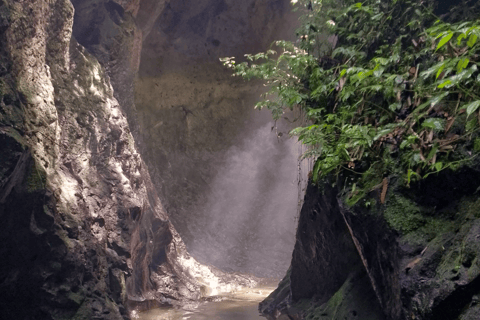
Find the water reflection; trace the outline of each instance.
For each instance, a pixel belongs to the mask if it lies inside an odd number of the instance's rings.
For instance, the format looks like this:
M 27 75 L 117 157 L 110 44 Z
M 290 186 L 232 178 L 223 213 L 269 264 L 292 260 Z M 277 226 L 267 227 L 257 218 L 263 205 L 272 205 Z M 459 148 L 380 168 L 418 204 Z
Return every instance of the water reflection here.
M 132 315 L 132 319 L 141 320 L 182 320 L 186 319 L 193 320 L 250 320 L 261 319 L 266 320 L 258 313 L 258 304 L 270 294 L 275 289 L 274 285 L 256 288 L 245 288 L 233 293 L 227 294 L 217 298 L 222 301 L 204 302 L 194 306 L 185 306 L 184 309 L 162 308 L 154 309 L 136 314 Z

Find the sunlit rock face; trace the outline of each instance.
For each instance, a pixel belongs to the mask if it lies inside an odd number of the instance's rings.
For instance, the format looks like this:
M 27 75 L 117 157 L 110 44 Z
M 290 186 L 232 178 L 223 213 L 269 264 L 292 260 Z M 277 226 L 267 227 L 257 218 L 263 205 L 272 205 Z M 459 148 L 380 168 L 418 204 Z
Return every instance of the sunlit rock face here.
M 3 318 L 31 319 L 90 318 L 120 319 L 128 314 L 122 304 L 126 296 L 125 279 L 132 269 L 128 266 L 130 234 L 134 228 L 131 213 L 144 206 L 146 191 L 142 176 L 142 163 L 134 147 L 125 119 L 112 95 L 112 90 L 100 65 L 71 38 L 73 8 L 70 1 L 3 1 L 0 6 L 2 31 L 1 36 L 2 66 L 0 100 L 1 113 L 0 120 L 2 143 L 2 165 L 0 211 L 3 220 L 1 234 L 2 239 L 1 254 L 8 260 L 0 266 L 2 307 L 0 312 Z
M 281 131 L 288 131 L 286 125 L 272 132 L 268 114 L 253 113 L 253 106 L 262 91 L 259 83 L 247 84 L 240 79 L 236 79 L 218 62 L 219 57 L 255 52 L 266 49 L 274 39 L 292 36 L 296 18 L 291 14 L 289 1 L 248 1 L 244 2 L 206 1 L 175 2 L 161 1 L 116 1 L 91 0 L 87 1 L 73 1 L 75 8 L 74 37 L 105 65 L 113 86 L 115 96 L 126 115 L 136 143 L 147 163 L 155 185 L 170 217 L 189 247 L 202 262 L 212 264 L 230 271 L 252 272 L 258 275 L 281 277 L 291 256 L 297 199 L 296 173 L 297 155 L 291 141 L 276 136 Z M 240 169 L 227 164 L 235 160 L 235 144 L 246 150 L 244 155 L 259 149 L 256 162 L 246 162 L 243 166 L 244 172 L 229 171 L 222 168 Z M 228 209 L 228 199 L 215 198 L 213 189 L 224 188 L 217 183 L 223 179 L 236 183 L 228 188 L 233 207 Z M 267 172 L 245 181 L 232 179 L 236 174 L 245 176 L 263 170 Z M 135 84 L 136 100 L 133 104 L 133 80 L 140 65 L 140 69 Z M 235 192 L 250 192 L 252 197 L 235 197 Z M 228 222 L 220 229 L 215 226 L 216 221 Z M 238 217 L 243 223 L 237 227 L 236 221 L 227 217 Z M 216 202 L 222 203 L 225 214 L 219 214 L 219 207 Z M 259 203 L 255 206 L 245 206 L 241 201 Z M 224 243 L 222 250 L 215 252 L 215 248 Z M 232 229 L 236 229 L 236 236 L 230 237 Z M 259 128 L 263 128 L 262 135 L 258 136 Z
M 31 1 L 0 1 L 0 218 L 1 254 L 4 260 L 0 267 L 0 319 L 120 319 L 129 317 L 124 305 L 127 299 L 169 304 L 186 299 L 195 299 L 231 289 L 226 282 L 231 281 L 234 285 L 253 285 L 253 280 L 238 276 L 223 277 L 221 272 L 201 266 L 186 253 L 184 245 L 167 216 L 151 182 L 146 167 L 138 153 L 123 109 L 116 98 L 107 72 L 114 73 L 112 68 L 106 68 L 71 36 L 75 8 L 67 0 Z
M 252 281 L 243 277 L 227 276 L 218 270 L 214 271 L 199 264 L 188 255 L 178 233 L 174 230 L 155 195 L 155 187 L 149 183 L 148 189 L 150 203 L 155 210 L 149 207 L 142 211 L 142 217 L 132 237 L 131 246 L 133 275 L 127 281 L 128 298 L 133 307 L 147 308 L 164 304 L 174 304 L 185 299 L 195 299 L 231 289 L 239 285 L 253 285 Z M 137 146 L 142 147 L 142 136 L 139 131 L 136 111 L 133 102 L 133 78 L 137 73 L 143 34 L 147 34 L 167 3 L 162 1 L 120 2 L 91 0 L 93 1 L 74 1 L 75 9 L 75 20 L 72 33 L 99 61 L 105 68 L 112 82 L 114 94 L 126 116 Z M 157 211 L 161 212 L 161 221 L 156 219 Z
M 195 1 L 170 1 L 144 36 L 139 73 L 135 85 L 135 102 L 143 138 L 145 155 L 155 184 L 171 218 L 193 255 L 202 261 L 232 271 L 252 272 L 258 275 L 281 277 L 291 257 L 297 200 L 296 177 L 296 155 L 293 145 L 286 139 L 277 139 L 276 132 L 272 131 L 268 113 L 260 114 L 252 109 L 264 89 L 260 82 L 245 83 L 242 79 L 232 77 L 219 61 L 219 57 L 236 56 L 242 59 L 244 54 L 267 50 L 273 40 L 292 38 L 296 23 L 289 1 L 278 0 L 262 1 L 251 0 L 239 1 L 213 0 Z M 283 190 L 274 189 L 282 184 Z M 286 133 L 287 127 L 278 130 Z
M 294 217 L 297 209 L 296 160 L 297 155 L 291 142 L 284 138 L 278 140 L 276 131 L 268 132 L 269 115 L 253 113 L 253 106 L 264 89 L 259 82 L 247 83 L 231 75 L 218 59 L 225 56 L 241 56 L 267 49 L 274 39 L 292 37 L 297 17 L 291 14 L 290 1 L 136 1 L 74 0 L 75 12 L 74 37 L 104 64 L 111 80 L 115 96 L 126 115 L 136 143 L 147 164 L 155 186 L 159 192 L 167 212 L 187 244 L 203 262 L 215 264 L 227 270 L 252 272 L 258 275 L 280 277 L 284 272 L 293 248 Z M 241 145 L 247 150 L 262 149 L 261 161 L 246 163 L 240 176 L 261 170 L 279 171 L 275 166 L 290 168 L 280 174 L 260 175 L 247 181 L 235 180 L 236 185 L 227 186 L 233 207 L 228 209 L 228 199 L 217 199 L 213 191 L 221 180 L 234 181 L 225 167 L 235 170 L 229 163 L 235 160 L 235 148 Z M 234 193 L 248 190 L 264 200 L 262 205 L 239 210 L 243 205 Z M 237 236 L 228 237 L 232 229 L 259 229 L 259 224 L 253 225 L 253 220 L 261 223 L 262 227 L 253 237 L 251 231 L 238 231 Z M 214 248 L 225 242 L 225 237 L 230 240 L 221 251 L 214 252 Z M 221 202 L 226 215 L 221 215 L 215 202 Z M 216 228 L 214 220 L 226 222 L 221 229 Z M 244 223 L 238 226 L 230 217 L 237 217 Z M 267 185 L 261 186 L 259 179 L 268 179 Z M 245 202 L 259 201 L 252 198 L 241 198 Z M 265 128 L 263 136 L 258 136 L 258 129 Z M 273 190 L 279 185 L 283 185 L 282 192 Z M 263 142 L 274 148 L 259 147 Z M 286 132 L 289 128 L 284 126 L 278 130 Z M 261 262 L 252 262 L 259 257 Z

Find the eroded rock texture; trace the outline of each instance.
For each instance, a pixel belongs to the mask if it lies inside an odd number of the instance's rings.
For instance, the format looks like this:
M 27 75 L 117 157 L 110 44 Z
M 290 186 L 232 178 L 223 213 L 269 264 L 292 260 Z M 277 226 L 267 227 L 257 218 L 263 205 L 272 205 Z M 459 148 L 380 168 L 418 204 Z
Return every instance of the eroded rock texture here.
M 119 215 L 142 205 L 142 200 L 131 191 L 145 188 L 140 175 L 140 160 L 129 140 L 129 132 L 100 65 L 72 40 L 73 7 L 69 1 L 32 2 L 28 1 L 3 1 L 1 5 L 2 15 L 2 79 L 1 102 L 2 154 L 10 160 L 3 164 L 0 213 L 5 222 L 2 226 L 2 253 L 9 260 L 1 266 L 2 317 L 23 319 L 88 318 L 98 317 L 120 319 L 127 311 L 120 306 L 126 295 L 125 276 L 130 272 L 126 260 L 129 255 L 129 220 L 121 221 Z M 122 157 L 116 157 L 124 150 Z
M 385 203 L 380 204 L 380 190 L 373 191 L 367 198 L 374 206 L 359 203 L 352 207 L 345 205 L 344 195 L 327 182 L 320 187 L 310 186 L 307 192 L 297 231 L 297 240 L 289 273 L 275 292 L 261 304 L 261 311 L 278 320 L 283 315 L 313 319 L 422 319 L 463 320 L 479 318 L 478 299 L 480 292 L 480 254 L 479 237 L 480 215 L 477 192 L 479 186 L 480 166 L 476 163 L 455 172 L 448 172 L 428 179 L 410 189 L 405 188 L 392 176 L 388 181 L 388 191 Z
M 382 311 L 370 284 L 366 270 L 362 266 L 362 262 L 348 228 L 341 213 L 341 207 L 337 201 L 338 187 L 332 187 L 330 183 L 326 182 L 320 187 L 309 185 L 306 191 L 304 203 L 300 214 L 297 231 L 296 242 L 289 271 L 276 290 L 264 301 L 260 305 L 260 311 L 271 319 L 319 319 L 367 319 L 371 320 L 384 319 Z
M 177 300 L 196 299 L 209 294 L 209 290 L 222 290 L 221 273 L 203 268 L 186 253 L 183 243 L 170 222 L 156 194 L 145 165 L 137 151 L 125 116 L 131 109 L 121 107 L 115 97 L 107 71 L 122 77 L 112 71 L 111 58 L 105 57 L 107 69 L 71 36 L 75 9 L 68 0 L 29 1 L 4 1 L 0 2 L 0 215 L 0 254 L 4 259 L 0 267 L 0 319 L 116 319 L 129 318 L 124 305 L 127 299 L 139 301 L 151 300 L 157 303 L 172 304 Z M 112 1 L 105 3 L 113 20 L 122 25 L 120 6 Z M 245 284 L 251 280 L 233 275 L 230 280 Z M 128 28 L 114 29 L 128 34 Z M 128 39 L 135 39 L 134 31 Z

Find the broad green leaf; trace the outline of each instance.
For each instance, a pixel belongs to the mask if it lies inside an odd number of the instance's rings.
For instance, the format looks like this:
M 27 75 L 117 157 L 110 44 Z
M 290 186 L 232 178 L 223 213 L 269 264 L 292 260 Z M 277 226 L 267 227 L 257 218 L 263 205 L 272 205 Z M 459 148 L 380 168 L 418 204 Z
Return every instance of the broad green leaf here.
M 384 67 L 381 67 L 377 65 L 377 67 L 375 68 L 373 73 L 376 78 L 377 76 L 377 78 L 381 76 L 383 73 L 385 69 Z
M 377 134 L 373 139 L 375 141 L 377 140 L 381 137 L 388 134 L 393 131 L 394 128 L 387 128 L 389 129 L 384 129 L 380 130 Z
M 448 35 L 443 36 L 437 46 L 436 50 L 440 49 L 443 46 L 450 41 L 450 40 L 453 36 L 453 31 L 452 33 L 451 31 L 446 34 Z
M 413 177 L 417 177 L 417 178 L 421 176 L 416 172 L 411 169 L 408 169 L 407 176 L 407 180 L 409 185 L 411 181 L 412 176 Z
M 468 29 L 466 32 L 463 32 L 467 35 L 468 35 L 473 31 L 476 29 L 478 30 L 478 27 L 477 26 L 473 26 L 469 28 Z
M 385 80 L 386 83 L 389 83 L 394 81 L 398 76 L 399 75 L 394 74 L 392 75 L 391 75 L 387 78 Z M 480 82 L 480 77 L 479 80 Z
M 318 108 L 316 109 L 311 109 L 307 112 L 307 116 L 311 117 L 314 116 L 318 116 L 326 109 L 322 108 Z
M 455 85 L 456 85 L 461 82 L 463 82 L 471 77 L 473 73 L 477 70 L 477 65 L 473 64 L 470 68 L 462 70 L 461 72 L 451 77 L 447 80 L 445 81 L 451 81 L 444 85 L 448 88 Z
M 431 33 L 431 36 L 435 36 L 435 40 L 440 38 L 448 34 L 448 32 L 446 31 L 442 31 L 444 32 L 441 32 L 437 34 L 436 33 L 436 32 Z M 435 32 L 436 31 L 440 28 L 435 28 Z
M 407 184 L 409 185 L 411 181 L 412 172 L 414 172 L 410 169 L 408 169 L 407 176 Z
M 453 85 L 451 80 L 448 79 L 444 81 L 437 86 L 437 87 L 441 89 L 442 88 L 447 87 L 447 88 Z
M 471 120 L 467 121 L 466 125 L 465 127 L 467 131 L 473 131 L 477 126 L 477 118 L 475 117 L 474 116 Z
M 465 27 L 469 25 L 470 23 L 471 22 L 467 21 L 465 22 L 464 22 L 457 26 L 457 29 L 462 29 L 462 27 L 465 31 L 467 29 L 463 27 Z
M 389 59 L 384 58 L 380 57 L 377 57 L 373 59 L 376 63 L 381 65 L 385 66 L 389 64 Z
M 420 76 L 422 79 L 426 79 L 430 77 L 432 75 L 436 73 L 440 69 L 446 68 L 445 67 L 446 63 L 445 62 L 442 62 L 438 63 L 428 69 L 424 71 L 420 72 Z
M 372 75 L 373 73 L 373 71 L 371 70 L 364 70 L 366 71 L 362 71 L 357 74 L 357 75 L 359 79 L 359 80 L 363 80 L 368 77 Z
M 417 164 L 421 162 L 422 161 L 422 157 L 421 159 L 419 152 L 416 152 L 411 159 L 411 161 L 413 164 Z
M 444 119 L 438 118 L 428 118 L 422 123 L 422 127 L 426 128 L 430 128 L 436 130 L 440 130 L 444 129 L 445 121 Z
M 474 46 L 477 40 L 477 35 L 475 34 L 471 34 L 468 41 L 467 40 L 467 44 L 470 48 Z
M 433 97 L 426 102 L 417 107 L 415 111 L 418 112 L 424 109 L 425 107 L 435 105 L 437 104 L 451 92 L 447 91 L 437 96 Z
M 463 69 L 465 69 L 467 67 L 470 60 L 469 59 L 465 57 L 466 58 L 463 58 L 458 62 L 457 67 L 457 73 L 461 73 Z
M 401 149 L 403 150 L 406 146 L 412 144 L 407 140 L 403 140 L 401 144 L 400 145 L 400 149 Z
M 383 87 L 380 85 L 373 85 L 371 86 L 367 86 L 360 89 L 361 94 L 362 93 L 371 92 L 375 91 L 376 92 L 380 91 Z
M 467 114 L 467 118 L 469 116 L 477 110 L 480 106 L 480 100 L 477 100 L 463 106 L 462 109 L 466 109 Z
M 436 79 L 438 79 L 438 78 L 444 69 L 445 67 L 445 63 L 443 63 L 438 70 L 436 74 Z
M 459 46 L 461 45 L 461 41 L 466 38 L 466 34 L 464 33 L 460 34 L 457 38 L 457 45 Z
M 435 168 L 438 172 L 439 171 L 443 168 L 443 163 L 441 162 L 436 162 L 435 164 Z
M 474 150 L 475 152 L 479 152 L 480 150 L 480 138 L 475 138 L 474 143 Z

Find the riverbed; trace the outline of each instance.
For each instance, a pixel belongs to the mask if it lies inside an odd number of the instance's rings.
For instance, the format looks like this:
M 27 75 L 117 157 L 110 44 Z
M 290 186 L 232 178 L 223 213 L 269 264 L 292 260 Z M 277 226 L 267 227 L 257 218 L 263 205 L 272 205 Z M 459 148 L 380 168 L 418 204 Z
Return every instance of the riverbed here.
M 258 304 L 268 296 L 275 288 L 274 286 L 263 286 L 255 288 L 244 288 L 232 293 L 224 294 L 213 299 L 219 301 L 203 302 L 186 306 L 182 309 L 174 308 L 162 308 L 152 309 L 147 311 L 135 313 L 132 318 L 136 320 L 182 320 L 186 319 L 193 320 L 250 320 L 261 319 L 266 320 L 258 313 Z

